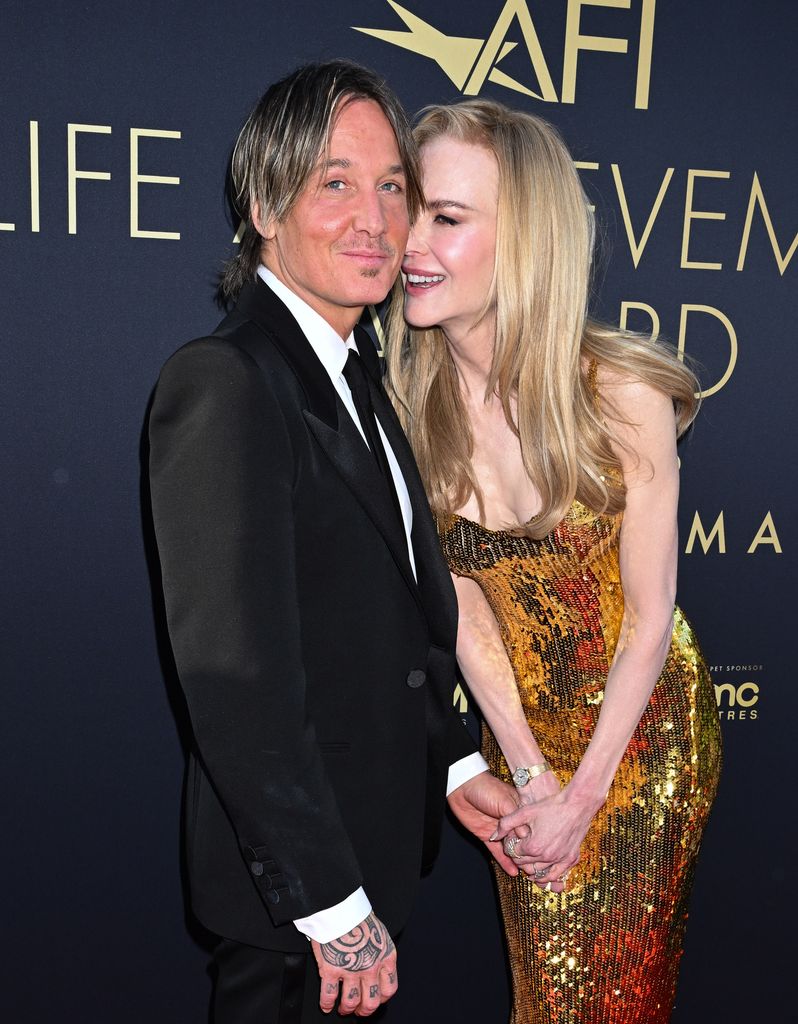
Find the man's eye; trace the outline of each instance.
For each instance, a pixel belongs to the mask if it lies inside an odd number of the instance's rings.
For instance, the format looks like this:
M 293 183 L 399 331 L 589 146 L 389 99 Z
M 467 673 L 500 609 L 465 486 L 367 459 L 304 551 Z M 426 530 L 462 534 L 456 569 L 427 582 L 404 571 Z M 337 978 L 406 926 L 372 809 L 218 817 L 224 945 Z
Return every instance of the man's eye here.
M 342 191 L 346 187 L 344 182 L 339 179 L 334 179 L 326 183 L 325 187 L 333 191 Z
M 395 194 L 400 194 L 404 191 L 402 185 L 397 182 L 392 181 L 384 183 L 381 187 L 382 190 Z

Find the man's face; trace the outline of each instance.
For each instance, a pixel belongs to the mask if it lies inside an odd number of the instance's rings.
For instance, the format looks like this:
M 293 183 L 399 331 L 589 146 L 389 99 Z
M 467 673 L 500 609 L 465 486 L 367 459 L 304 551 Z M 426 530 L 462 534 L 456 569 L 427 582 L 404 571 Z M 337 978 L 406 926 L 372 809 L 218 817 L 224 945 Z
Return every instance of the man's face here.
M 376 102 L 358 99 L 346 103 L 335 118 L 328 150 L 288 216 L 281 222 L 274 221 L 263 226 L 265 265 L 286 285 L 321 315 L 344 339 L 349 335 L 364 306 L 382 301 L 396 278 L 408 236 L 409 226 L 405 192 L 405 177 L 393 128 Z

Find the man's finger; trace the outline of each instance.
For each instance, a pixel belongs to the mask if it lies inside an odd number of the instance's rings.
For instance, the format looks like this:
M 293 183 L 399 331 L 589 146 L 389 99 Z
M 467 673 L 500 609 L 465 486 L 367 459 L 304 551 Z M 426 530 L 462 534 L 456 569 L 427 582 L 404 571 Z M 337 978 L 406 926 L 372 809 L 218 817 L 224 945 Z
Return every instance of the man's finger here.
M 385 1002 L 393 996 L 398 989 L 398 974 L 396 964 L 393 964 L 382 967 L 379 973 L 380 994 L 381 1002 Z
M 365 1017 L 371 1015 L 380 1005 L 382 1001 L 381 994 L 381 988 L 379 977 L 369 972 L 368 977 L 363 979 L 362 992 L 359 1006 L 355 1011 L 357 1016 Z
M 322 1012 L 330 1012 L 334 1007 L 339 991 L 339 980 L 323 976 L 321 977 L 320 998 L 319 1004 Z
M 360 980 L 354 980 L 351 975 L 346 975 L 342 980 L 342 987 L 339 1011 L 340 1015 L 347 1015 L 353 1013 L 360 1004 L 362 993 L 362 984 Z

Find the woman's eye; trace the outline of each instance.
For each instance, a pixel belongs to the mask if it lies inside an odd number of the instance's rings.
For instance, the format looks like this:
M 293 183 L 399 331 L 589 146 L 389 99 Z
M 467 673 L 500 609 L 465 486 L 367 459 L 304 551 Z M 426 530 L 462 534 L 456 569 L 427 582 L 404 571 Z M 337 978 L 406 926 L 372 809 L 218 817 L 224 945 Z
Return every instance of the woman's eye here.
M 442 214 L 437 214 L 434 219 L 434 223 L 442 224 L 449 226 L 455 226 L 459 223 L 454 219 L 446 216 Z

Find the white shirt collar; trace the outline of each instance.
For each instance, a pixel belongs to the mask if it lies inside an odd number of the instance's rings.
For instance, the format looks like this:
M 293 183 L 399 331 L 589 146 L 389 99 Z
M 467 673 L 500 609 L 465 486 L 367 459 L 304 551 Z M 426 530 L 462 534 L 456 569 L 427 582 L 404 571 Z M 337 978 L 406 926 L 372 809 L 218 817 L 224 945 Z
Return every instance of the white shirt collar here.
M 289 288 L 262 263 L 257 270 L 258 275 L 284 303 L 294 317 L 333 382 L 342 374 L 349 348 L 358 351 L 352 331 L 345 342 L 322 316 Z

